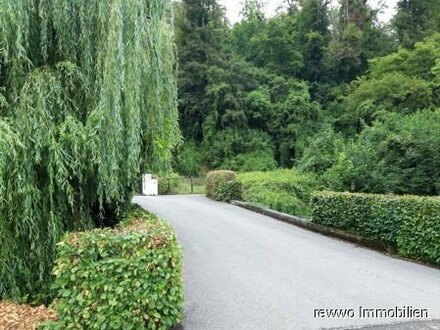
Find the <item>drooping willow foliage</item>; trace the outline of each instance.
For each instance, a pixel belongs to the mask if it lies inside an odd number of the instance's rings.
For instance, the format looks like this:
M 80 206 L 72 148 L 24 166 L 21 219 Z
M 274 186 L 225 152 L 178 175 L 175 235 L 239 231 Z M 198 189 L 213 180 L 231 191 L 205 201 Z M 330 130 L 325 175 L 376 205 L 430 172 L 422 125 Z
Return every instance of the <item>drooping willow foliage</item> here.
M 0 297 L 17 299 L 28 295 L 28 300 L 44 300 L 50 280 L 56 245 L 64 231 L 84 229 L 96 225 L 100 225 L 126 203 L 142 171 L 163 169 L 168 164 L 172 148 L 179 140 L 176 103 L 175 58 L 171 0 L 0 0 Z

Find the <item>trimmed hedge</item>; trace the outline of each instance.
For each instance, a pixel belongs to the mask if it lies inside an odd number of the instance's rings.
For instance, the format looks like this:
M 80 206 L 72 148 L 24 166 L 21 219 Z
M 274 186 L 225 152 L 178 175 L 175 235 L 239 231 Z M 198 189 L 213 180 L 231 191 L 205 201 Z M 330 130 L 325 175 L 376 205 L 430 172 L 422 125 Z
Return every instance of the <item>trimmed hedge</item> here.
M 182 265 L 182 254 L 173 229 L 170 225 L 137 207 L 129 211 L 121 225 L 115 229 L 100 229 L 67 235 L 62 242 L 58 244 L 58 256 L 54 272 L 56 277 L 54 285 L 58 296 L 53 305 L 58 314 L 59 321 L 45 325 L 45 329 L 168 329 L 180 322 L 182 318 L 183 300 Z
M 207 174 L 206 183 L 206 194 L 209 198 L 220 201 L 229 201 L 235 199 L 241 199 L 241 187 L 240 183 L 236 180 L 236 174 L 234 171 L 222 170 L 218 170 L 216 171 L 212 171 Z
M 310 216 L 311 212 L 309 205 L 311 192 L 318 188 L 318 183 L 314 176 L 295 169 L 286 169 L 268 172 L 255 172 L 241 173 L 237 176 L 237 180 L 242 184 L 243 201 L 258 205 L 282 212 L 297 216 Z
M 317 192 L 312 195 L 311 203 L 313 211 L 313 222 L 324 225 L 348 231 L 370 239 L 380 241 L 395 249 L 402 256 L 433 264 L 440 264 L 440 197 L 403 196 L 329 192 Z

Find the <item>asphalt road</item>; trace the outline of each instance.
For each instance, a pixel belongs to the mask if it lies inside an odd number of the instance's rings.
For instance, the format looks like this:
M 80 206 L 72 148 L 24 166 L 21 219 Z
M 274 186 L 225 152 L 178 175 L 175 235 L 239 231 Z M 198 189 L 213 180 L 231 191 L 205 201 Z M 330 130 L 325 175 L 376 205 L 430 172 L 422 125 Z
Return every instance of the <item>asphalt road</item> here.
M 440 270 L 389 257 L 377 252 L 301 229 L 235 206 L 212 201 L 202 196 L 188 196 L 135 197 L 134 202 L 170 221 L 175 227 L 184 250 L 185 312 L 186 316 L 182 328 L 188 330 L 261 330 L 307 330 L 336 328 L 395 329 L 413 329 L 439 330 L 440 325 L 438 321 L 401 323 L 409 320 L 393 318 L 360 318 L 358 308 L 377 309 L 410 306 L 427 310 L 430 319 L 440 319 Z M 315 309 L 353 309 L 354 316 L 342 318 L 314 317 Z

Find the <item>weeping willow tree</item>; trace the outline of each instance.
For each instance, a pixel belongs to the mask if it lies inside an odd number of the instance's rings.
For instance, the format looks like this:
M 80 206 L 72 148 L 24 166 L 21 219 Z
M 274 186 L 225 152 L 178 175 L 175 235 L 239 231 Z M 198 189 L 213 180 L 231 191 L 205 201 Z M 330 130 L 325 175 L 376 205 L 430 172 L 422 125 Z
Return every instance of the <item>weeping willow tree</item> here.
M 43 301 L 47 295 L 56 244 L 64 232 L 101 225 L 127 202 L 142 171 L 163 169 L 169 163 L 171 150 L 179 139 L 176 104 L 175 58 L 171 0 L 0 0 L 0 297 Z

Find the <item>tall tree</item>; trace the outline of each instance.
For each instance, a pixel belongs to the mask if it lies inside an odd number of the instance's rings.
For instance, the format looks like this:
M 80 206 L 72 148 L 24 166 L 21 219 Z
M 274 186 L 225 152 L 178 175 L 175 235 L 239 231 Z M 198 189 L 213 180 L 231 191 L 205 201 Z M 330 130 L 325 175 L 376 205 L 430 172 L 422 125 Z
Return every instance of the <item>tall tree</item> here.
M 425 37 L 430 35 L 440 30 L 440 2 L 435 0 L 400 0 L 397 4 L 397 13 L 393 21 L 393 24 L 396 30 L 400 43 L 405 47 L 412 47 L 416 41 L 420 41 Z
M 297 12 L 299 6 L 298 2 L 300 1 L 298 0 L 283 0 L 281 8 L 285 8 L 289 14 L 293 14 Z
M 365 71 L 368 66 L 368 59 L 378 56 L 382 56 L 394 50 L 392 38 L 386 28 L 377 21 L 377 10 L 374 10 L 368 5 L 367 0 L 340 0 L 340 5 L 338 19 L 334 22 L 332 27 L 333 33 L 333 38 L 328 47 L 325 60 L 327 68 L 333 75 L 333 80 L 338 83 L 351 81 L 357 76 Z
M 222 49 L 224 47 L 227 28 L 224 10 L 216 0 L 184 0 L 177 5 L 176 26 L 176 39 L 179 57 L 179 77 L 178 81 L 179 93 L 179 102 L 180 124 L 183 135 L 186 139 L 201 142 L 203 138 L 203 124 L 208 114 L 208 105 L 205 97 L 208 81 L 208 71 L 211 66 L 217 65 L 223 60 Z
M 322 63 L 325 50 L 330 40 L 329 22 L 327 10 L 328 0 L 302 0 L 301 5 L 302 9 L 298 13 L 297 17 L 298 43 L 303 57 L 304 65 L 301 75 L 304 79 L 311 81 L 320 81 L 323 77 L 323 67 Z
M 288 93 L 283 101 L 276 104 L 274 111 L 273 119 L 271 123 L 271 132 L 274 136 L 275 143 L 277 148 L 277 158 L 281 167 L 291 167 L 295 165 L 301 157 L 306 143 L 306 139 L 312 135 L 320 124 L 321 111 L 319 104 L 311 100 L 308 83 L 302 81 L 290 80 Z
M 264 2 L 257 0 L 247 0 L 243 3 L 243 7 L 241 11 L 242 19 L 240 22 L 235 24 L 231 32 L 230 40 L 231 47 L 234 53 L 253 63 L 258 64 L 261 62 L 261 36 L 265 31 L 267 21 L 263 13 Z
M 266 1 L 264 0 L 245 0 L 242 7 L 241 14 L 245 20 L 252 20 L 254 19 L 259 21 L 263 21 L 265 18 L 264 12 L 266 5 Z
M 296 75 L 303 66 L 302 57 L 297 44 L 297 34 L 295 18 L 295 14 L 289 14 L 283 13 L 273 18 L 260 20 L 255 15 L 251 16 L 247 16 L 239 23 L 234 25 L 231 35 L 231 42 L 233 51 L 240 56 L 251 62 L 258 67 L 264 67 L 280 74 L 289 76 Z
M 34 301 L 46 297 L 57 243 L 64 232 L 107 223 L 107 219 L 128 203 L 141 171 L 164 168 L 170 160 L 171 152 L 179 137 L 176 102 L 175 58 L 171 1 L 157 0 L 118 0 L 112 1 L 90 0 L 0 1 L 0 92 L 0 178 L 0 297 L 16 298 L 27 295 Z

